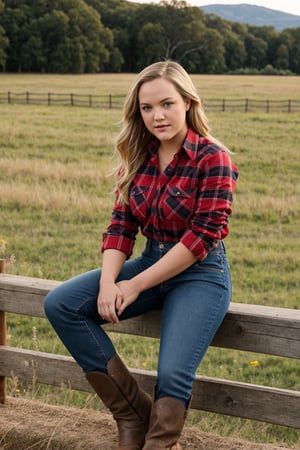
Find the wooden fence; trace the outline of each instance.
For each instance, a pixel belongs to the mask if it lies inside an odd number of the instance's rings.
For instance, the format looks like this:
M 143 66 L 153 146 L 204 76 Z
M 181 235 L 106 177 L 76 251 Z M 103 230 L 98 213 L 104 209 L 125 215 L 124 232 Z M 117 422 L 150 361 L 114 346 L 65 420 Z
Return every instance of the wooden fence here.
M 55 287 L 60 282 L 1 273 L 0 278 L 0 402 L 5 404 L 5 377 L 14 377 L 30 381 L 34 378 L 36 382 L 67 387 L 72 389 L 93 392 L 79 367 L 71 357 L 6 346 L 6 313 L 14 313 L 36 317 L 44 317 L 43 300 L 48 291 Z M 193 392 L 192 408 L 267 422 L 300 429 L 300 392 L 297 391 L 213 378 L 202 376 L 198 376 L 194 383 Z M 212 344 L 219 347 L 262 353 L 300 359 L 300 310 L 233 303 Z M 107 331 L 150 337 L 159 338 L 160 328 L 160 312 L 156 311 L 122 322 L 116 326 L 106 325 Z M 142 387 L 151 394 L 155 381 L 155 372 L 136 369 L 129 369 Z
M 3 93 L 0 92 L 0 103 L 35 105 L 57 105 L 72 106 L 117 109 L 121 109 L 124 103 L 125 95 L 114 95 L 110 94 L 106 95 L 84 95 L 71 93 L 67 94 L 49 93 L 32 93 L 28 92 L 18 93 L 9 92 Z M 289 99 L 285 100 L 268 100 L 249 99 L 205 99 L 203 102 L 205 106 L 206 110 L 220 112 L 281 112 L 289 113 L 300 112 L 300 100 L 293 100 Z

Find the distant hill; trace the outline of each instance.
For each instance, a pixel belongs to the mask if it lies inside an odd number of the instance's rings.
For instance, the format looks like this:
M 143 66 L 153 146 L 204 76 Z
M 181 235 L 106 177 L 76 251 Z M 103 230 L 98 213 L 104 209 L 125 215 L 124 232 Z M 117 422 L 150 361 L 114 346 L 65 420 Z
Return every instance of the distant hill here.
M 245 23 L 258 26 L 273 26 L 276 30 L 281 31 L 286 28 L 295 28 L 300 27 L 300 16 L 286 13 L 264 7 L 247 4 L 232 5 L 216 4 L 204 6 L 199 7 L 207 14 L 213 13 L 227 20 L 235 22 Z

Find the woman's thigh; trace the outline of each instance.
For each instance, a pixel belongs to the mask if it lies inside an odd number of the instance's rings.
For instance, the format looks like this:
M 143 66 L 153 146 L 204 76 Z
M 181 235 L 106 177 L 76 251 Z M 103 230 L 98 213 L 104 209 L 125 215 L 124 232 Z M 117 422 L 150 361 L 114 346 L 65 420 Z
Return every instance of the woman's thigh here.
M 45 302 L 45 311 L 48 318 L 59 337 L 74 358 L 82 368 L 86 372 L 93 370 L 99 370 L 105 372 L 107 363 L 114 354 L 115 350 L 113 343 L 103 328 L 98 325 L 102 325 L 106 322 L 99 315 L 97 307 L 97 301 L 99 290 L 99 282 L 101 274 L 101 269 L 96 269 L 75 277 L 61 284 L 47 295 Z M 155 294 L 150 291 L 147 295 L 146 291 L 130 308 L 128 307 L 120 318 L 121 320 L 141 314 L 153 308 L 157 301 Z M 125 264 L 119 279 L 133 277 L 138 269 L 134 261 Z
M 165 288 L 167 292 L 165 296 L 163 305 L 159 360 L 158 369 L 158 386 L 161 391 L 158 395 L 174 395 L 187 401 L 189 396 L 196 370 L 222 321 L 229 307 L 231 295 L 231 285 L 228 264 L 225 255 L 221 253 L 220 259 L 217 252 L 216 258 L 212 257 L 205 264 L 197 263 L 182 274 L 166 283 Z M 171 392 L 166 392 L 169 388 Z
M 97 300 L 99 293 L 99 284 L 101 276 L 101 269 L 95 269 L 74 277 L 62 283 L 51 291 L 50 291 L 45 300 L 45 309 L 48 317 L 56 316 L 57 320 L 61 314 L 78 314 L 88 317 L 93 320 L 98 324 L 105 323 L 98 313 L 97 304 Z M 161 303 L 158 297 L 156 288 L 142 293 L 136 301 L 126 309 L 120 319 L 123 320 L 159 307 Z M 144 258 L 140 257 L 132 260 L 126 261 L 118 277 L 117 281 L 130 279 L 139 273 L 147 267 Z

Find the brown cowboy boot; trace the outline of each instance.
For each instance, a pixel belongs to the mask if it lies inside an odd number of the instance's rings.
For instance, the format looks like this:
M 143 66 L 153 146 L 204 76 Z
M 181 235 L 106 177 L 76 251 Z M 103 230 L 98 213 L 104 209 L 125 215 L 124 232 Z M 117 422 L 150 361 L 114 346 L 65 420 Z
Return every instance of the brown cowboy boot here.
M 146 434 L 148 430 L 152 402 L 151 397 L 138 387 L 137 383 L 117 354 L 115 354 L 108 363 L 107 368 L 107 374 L 95 371 L 86 373 L 86 378 L 106 406 L 112 413 L 117 424 L 119 436 L 119 445 L 116 450 L 142 450 L 144 443 Z
M 182 431 L 187 414 L 187 410 L 181 401 L 172 397 L 162 397 L 153 404 L 151 413 L 149 429 L 146 438 L 145 445 L 141 448 L 144 450 L 160 450 L 164 449 L 173 450 L 182 450 L 182 448 L 178 441 Z

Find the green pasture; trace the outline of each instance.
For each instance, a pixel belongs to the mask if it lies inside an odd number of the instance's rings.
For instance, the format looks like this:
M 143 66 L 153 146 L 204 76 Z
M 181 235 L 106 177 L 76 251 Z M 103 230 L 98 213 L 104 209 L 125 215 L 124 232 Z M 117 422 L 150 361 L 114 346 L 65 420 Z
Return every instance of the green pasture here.
M 113 199 L 113 180 L 110 172 L 115 162 L 114 143 L 122 111 L 91 108 L 0 104 L 0 186 L 1 192 L 0 241 L 7 241 L 5 253 L 7 273 L 62 280 L 81 272 L 101 265 L 101 236 L 110 218 Z M 232 157 L 240 172 L 230 223 L 231 232 L 226 241 L 232 271 L 233 289 L 233 301 L 298 309 L 300 305 L 299 275 L 300 271 L 300 159 L 299 155 L 300 115 L 295 113 L 215 113 L 209 115 L 213 135 L 222 140 L 233 152 Z M 300 390 L 300 365 L 295 360 L 236 351 L 210 348 L 199 369 L 200 374 L 291 389 Z M 125 93 L 133 78 L 131 74 L 62 76 L 46 75 L 2 75 L 0 77 L 0 92 L 61 92 L 115 94 Z M 274 99 L 300 98 L 299 78 L 293 77 L 266 77 L 194 76 L 202 97 L 212 98 L 259 97 Z M 299 432 L 283 427 L 201 412 L 191 412 L 187 421 L 205 431 L 265 442 L 281 443 L 299 449 Z M 46 321 L 14 315 L 9 315 L 9 344 L 51 352 L 67 353 Z M 36 386 L 33 375 L 32 384 L 13 379 L 9 386 L 11 395 L 26 396 L 57 404 L 98 407 L 99 403 L 93 396 L 53 387 Z M 158 349 L 158 341 L 113 334 L 112 337 L 120 354 L 131 367 L 155 369 Z M 144 240 L 139 237 L 136 244 L 136 254 L 142 249 Z M 258 360 L 258 365 L 250 363 Z

